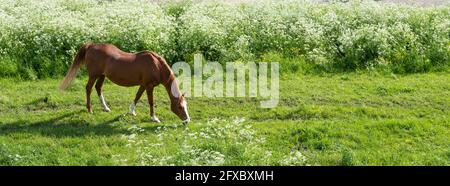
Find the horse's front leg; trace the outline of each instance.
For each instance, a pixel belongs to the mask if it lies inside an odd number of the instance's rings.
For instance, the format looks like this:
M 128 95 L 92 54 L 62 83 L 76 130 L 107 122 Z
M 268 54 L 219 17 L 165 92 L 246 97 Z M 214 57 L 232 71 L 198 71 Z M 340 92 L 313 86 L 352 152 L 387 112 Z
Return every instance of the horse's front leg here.
M 154 88 L 151 84 L 148 88 L 147 86 L 146 93 L 147 91 L 148 100 L 150 108 L 151 121 L 158 122 L 159 124 L 160 120 L 157 117 L 154 110 L 154 103 L 153 92 Z
M 140 98 L 145 90 L 144 86 L 140 86 L 138 92 L 136 94 L 135 98 L 133 102 L 130 106 L 130 114 L 134 115 L 135 117 L 136 115 L 135 108 Z
M 97 78 L 93 77 L 89 77 L 86 87 L 86 107 L 89 113 L 93 113 L 92 108 L 90 96 L 92 91 L 92 89 Z

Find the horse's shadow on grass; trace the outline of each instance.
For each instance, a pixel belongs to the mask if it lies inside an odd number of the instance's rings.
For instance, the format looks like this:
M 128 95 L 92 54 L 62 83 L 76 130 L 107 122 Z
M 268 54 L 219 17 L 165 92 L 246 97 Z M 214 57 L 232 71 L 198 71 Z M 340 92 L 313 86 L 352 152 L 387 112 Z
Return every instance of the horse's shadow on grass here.
M 5 135 L 17 133 L 25 133 L 53 137 L 71 137 L 94 136 L 92 135 L 101 136 L 112 136 L 132 133 L 127 128 L 131 126 L 125 127 L 121 126 L 121 124 L 117 125 L 112 124 L 123 118 L 124 114 L 119 115 L 112 119 L 99 123 L 92 124 L 85 121 L 73 120 L 63 120 L 84 112 L 84 110 L 80 110 L 78 111 L 69 113 L 49 119 L 34 122 L 22 121 L 21 120 L 8 123 L 0 123 L 0 135 Z M 168 125 L 153 122 L 151 126 L 142 126 L 143 133 L 156 133 L 159 127 L 163 127 Z M 184 126 L 182 125 L 175 126 L 171 126 L 170 128 L 176 128 Z
M 81 114 L 82 110 L 74 112 L 68 113 L 57 117 L 45 120 L 34 122 L 15 121 L 10 123 L 4 123 L 0 125 L 0 135 L 6 135 L 16 133 L 23 133 L 36 134 L 45 136 L 56 137 L 78 137 L 90 135 L 100 135 L 107 136 L 123 134 L 127 132 L 127 130 L 110 124 L 118 120 L 122 116 L 118 116 L 110 120 L 97 124 L 92 124 L 85 122 L 81 121 L 66 121 L 59 123 L 58 121 L 68 118 L 76 114 Z

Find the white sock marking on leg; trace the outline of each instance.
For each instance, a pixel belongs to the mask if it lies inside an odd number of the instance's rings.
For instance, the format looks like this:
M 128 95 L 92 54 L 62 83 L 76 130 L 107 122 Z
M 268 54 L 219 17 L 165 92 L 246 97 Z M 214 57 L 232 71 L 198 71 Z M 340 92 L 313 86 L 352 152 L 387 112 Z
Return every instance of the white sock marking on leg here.
M 135 107 L 136 106 L 134 102 L 132 102 L 132 104 L 130 106 L 130 114 L 134 115 L 135 116 L 136 116 Z
M 155 113 L 151 118 L 151 120 L 155 122 L 160 123 L 160 121 L 156 115 Z
M 110 110 L 108 106 L 106 104 L 103 94 L 101 94 L 99 98 L 100 98 L 100 101 L 102 105 L 104 111 L 105 111 L 109 112 Z

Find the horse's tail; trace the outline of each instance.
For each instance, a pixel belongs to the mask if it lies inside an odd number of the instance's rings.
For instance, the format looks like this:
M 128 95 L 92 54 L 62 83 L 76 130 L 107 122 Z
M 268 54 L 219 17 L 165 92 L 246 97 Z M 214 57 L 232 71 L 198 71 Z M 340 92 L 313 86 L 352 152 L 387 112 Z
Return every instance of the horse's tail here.
M 75 77 L 78 70 L 84 63 L 85 55 L 87 50 L 90 46 L 92 44 L 84 44 L 79 50 L 75 58 L 73 63 L 67 73 L 60 85 L 59 88 L 61 90 L 65 90 L 70 84 Z

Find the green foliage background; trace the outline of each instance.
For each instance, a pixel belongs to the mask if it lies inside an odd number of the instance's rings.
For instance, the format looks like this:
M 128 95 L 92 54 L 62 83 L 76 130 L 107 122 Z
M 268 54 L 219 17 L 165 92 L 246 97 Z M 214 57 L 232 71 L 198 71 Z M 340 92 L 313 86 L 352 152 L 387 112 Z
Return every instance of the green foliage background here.
M 222 62 L 243 61 L 283 60 L 290 69 L 303 69 L 307 67 L 324 71 L 349 71 L 379 68 L 398 73 L 409 73 L 448 70 L 450 53 L 450 6 L 430 7 L 418 7 L 381 4 L 369 1 L 353 1 L 349 3 L 314 3 L 300 0 L 262 1 L 255 3 L 235 4 L 211 1 L 180 1 L 167 3 L 143 1 L 108 1 L 86 0 L 77 1 L 61 0 L 43 0 L 39 1 L 23 0 L 0 0 L 0 77 L 11 76 L 32 79 L 59 76 L 65 73 L 79 47 L 86 42 L 113 43 L 123 50 L 133 52 L 144 50 L 152 50 L 164 55 L 170 63 L 191 60 L 194 53 L 201 52 L 209 59 Z

